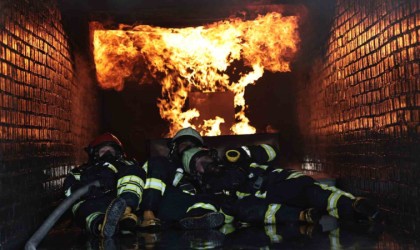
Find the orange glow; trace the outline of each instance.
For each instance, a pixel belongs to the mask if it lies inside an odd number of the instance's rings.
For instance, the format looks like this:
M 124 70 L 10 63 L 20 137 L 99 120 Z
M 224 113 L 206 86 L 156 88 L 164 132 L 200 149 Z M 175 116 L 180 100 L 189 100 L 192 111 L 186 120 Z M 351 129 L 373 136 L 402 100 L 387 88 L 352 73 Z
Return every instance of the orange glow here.
M 159 108 L 161 117 L 169 122 L 170 130 L 167 136 L 173 136 L 175 132 L 184 127 L 191 126 L 191 121 L 200 115 L 196 109 L 182 110 L 190 91 L 214 92 L 219 91 L 232 91 L 235 95 L 234 100 L 235 110 L 239 110 L 235 115 L 236 123 L 231 128 L 232 134 L 246 134 L 255 133 L 256 129 L 249 124 L 249 119 L 245 116 L 246 106 L 244 95 L 246 86 L 255 83 L 263 74 L 265 70 L 273 72 L 285 72 L 290 71 L 290 63 L 298 49 L 299 39 L 297 30 L 298 24 L 298 16 L 283 16 L 278 13 L 269 13 L 254 20 L 246 21 L 239 19 L 231 19 L 204 26 L 184 28 L 164 28 L 141 25 L 133 27 L 121 26 L 119 30 L 104 30 L 96 23 L 92 23 L 94 47 L 94 57 L 98 80 L 102 88 L 119 90 L 123 89 L 125 80 L 141 75 L 140 84 L 148 82 L 148 78 L 158 82 L 162 85 L 162 95 L 157 104 Z M 225 121 L 220 116 L 206 121 L 197 128 L 203 135 L 220 135 L 219 124 Z M 227 72 L 234 61 L 241 61 L 247 69 L 239 69 L 239 80 L 233 82 Z

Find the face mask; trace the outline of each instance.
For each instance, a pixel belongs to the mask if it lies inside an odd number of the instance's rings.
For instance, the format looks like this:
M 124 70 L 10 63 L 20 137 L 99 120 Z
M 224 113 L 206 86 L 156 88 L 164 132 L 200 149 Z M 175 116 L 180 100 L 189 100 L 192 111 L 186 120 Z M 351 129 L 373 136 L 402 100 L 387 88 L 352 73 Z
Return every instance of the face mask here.
M 109 151 L 105 152 L 100 158 L 99 156 L 99 161 L 108 162 L 116 160 L 117 157 L 111 152 Z

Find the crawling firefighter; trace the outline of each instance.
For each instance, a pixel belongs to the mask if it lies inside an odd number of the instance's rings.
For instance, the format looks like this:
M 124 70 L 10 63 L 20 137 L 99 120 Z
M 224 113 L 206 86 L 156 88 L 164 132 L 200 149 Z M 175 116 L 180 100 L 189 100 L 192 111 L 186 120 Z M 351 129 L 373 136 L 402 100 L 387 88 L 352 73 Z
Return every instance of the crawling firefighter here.
M 88 162 L 70 171 L 64 182 L 65 195 L 70 196 L 73 192 L 91 182 L 99 180 L 101 187 L 91 187 L 86 195 L 78 202 L 73 206 L 72 210 L 76 223 L 92 235 L 107 238 L 114 236 L 118 230 L 133 230 L 138 222 L 138 219 L 134 212 L 137 210 L 141 201 L 145 179 L 145 172 L 134 159 L 127 159 L 123 150 L 123 146 L 119 139 L 110 133 L 104 133 L 93 140 L 86 149 L 89 158 Z
M 272 146 L 265 144 L 253 146 L 244 146 L 227 150 L 224 156 L 224 162 L 220 162 L 214 150 L 197 147 L 186 150 L 183 154 L 183 164 L 185 171 L 190 173 L 200 180 L 200 186 L 210 193 L 222 193 L 238 198 L 238 203 L 229 212 L 237 217 L 240 213 L 243 220 L 260 221 L 265 218 L 263 212 L 259 212 L 259 218 L 252 217 L 258 213 L 252 212 L 252 200 L 263 199 L 268 207 L 266 214 L 272 214 L 272 218 L 281 217 L 283 213 L 290 212 L 290 207 L 295 207 L 315 212 L 321 211 L 323 213 L 328 212 L 328 214 L 336 218 L 342 218 L 349 219 L 359 215 L 372 220 L 378 219 L 379 212 L 376 206 L 366 198 L 356 197 L 335 187 L 322 184 L 298 171 L 273 167 L 270 163 L 275 160 L 277 153 Z M 300 218 L 304 219 L 309 213 L 299 213 Z M 314 217 L 319 218 L 320 214 Z
M 154 157 L 148 160 L 143 166 L 143 168 L 147 174 L 143 199 L 141 207 L 144 219 L 140 225 L 141 229 L 155 229 L 159 228 L 161 224 L 161 220 L 179 223 L 182 228 L 187 229 L 207 229 L 217 227 L 224 223 L 224 215 L 218 212 L 218 207 L 212 196 L 196 194 L 196 191 L 190 180 L 184 173 L 181 161 L 181 156 L 184 151 L 196 147 L 203 146 L 203 140 L 197 131 L 190 127 L 179 130 L 169 143 L 169 157 Z

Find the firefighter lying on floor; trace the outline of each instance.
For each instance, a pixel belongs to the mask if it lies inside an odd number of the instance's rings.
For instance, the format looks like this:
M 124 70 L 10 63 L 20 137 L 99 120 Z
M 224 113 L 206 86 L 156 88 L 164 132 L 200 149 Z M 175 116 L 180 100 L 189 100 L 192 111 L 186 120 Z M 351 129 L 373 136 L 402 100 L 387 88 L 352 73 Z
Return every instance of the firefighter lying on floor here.
M 195 195 L 195 190 L 183 174 L 182 165 L 180 159 L 182 152 L 190 148 L 203 145 L 203 140 L 197 131 L 191 128 L 184 128 L 177 132 L 171 141 L 169 146 L 170 152 L 168 157 L 154 157 L 148 160 L 143 166 L 147 176 L 141 209 L 144 219 L 140 225 L 141 229 L 155 229 L 160 227 L 161 221 L 178 223 L 185 229 L 205 229 L 214 228 L 223 224 L 224 218 L 223 214 L 218 212 L 219 209 L 212 196 L 204 195 Z
M 72 170 L 66 178 L 64 182 L 64 188 L 66 196 L 70 196 L 73 192 L 91 182 L 99 180 L 101 187 L 91 187 L 86 195 L 78 202 L 73 206 L 72 210 L 76 223 L 92 235 L 107 238 L 112 237 L 119 229 L 124 230 L 131 230 L 135 229 L 138 219 L 134 212 L 138 209 L 140 202 L 141 202 L 145 179 L 145 172 L 136 161 L 127 159 L 124 153 L 122 144 L 117 137 L 109 133 L 106 133 L 99 136 L 92 141 L 86 149 L 89 157 L 88 162 Z
M 372 220 L 378 219 L 379 209 L 366 198 L 356 197 L 335 187 L 322 184 L 298 171 L 273 167 L 264 163 L 272 162 L 276 156 L 274 148 L 265 144 L 261 145 L 235 148 L 226 151 L 223 164 L 217 158 L 217 151 L 199 147 L 187 149 L 183 154 L 183 164 L 185 171 L 196 177 L 200 181 L 200 186 L 206 188 L 205 192 L 216 193 L 222 193 L 238 198 L 238 203 L 230 213 L 243 213 L 249 209 L 247 199 L 263 199 L 270 208 L 271 205 L 271 212 L 277 214 L 281 212 L 285 205 L 305 209 L 312 208 L 337 218 L 351 219 L 360 216 Z
M 170 150 L 169 159 L 164 157 L 156 157 L 149 160 L 143 167 L 147 173 L 147 177 L 145 186 L 145 190 L 141 207 L 144 211 L 144 220 L 141 227 L 145 228 L 150 227 L 159 226 L 160 222 L 155 216 L 166 221 L 178 221 L 183 228 L 190 229 L 201 229 L 214 228 L 219 226 L 223 223 L 230 223 L 233 219 L 232 214 L 222 213 L 226 210 L 238 212 L 233 213 L 244 222 L 268 223 L 276 223 L 276 221 L 305 221 L 312 222 L 319 219 L 320 213 L 313 209 L 304 210 L 299 208 L 262 203 L 258 200 L 253 200 L 251 196 L 239 201 L 234 200 L 224 195 L 215 194 L 204 192 L 196 176 L 190 174 L 189 170 L 184 171 L 182 164 L 182 156 L 185 151 L 203 145 L 203 140 L 197 131 L 191 128 L 186 128 L 179 131 L 171 141 L 169 146 Z M 235 209 L 235 207 L 241 207 L 241 209 Z

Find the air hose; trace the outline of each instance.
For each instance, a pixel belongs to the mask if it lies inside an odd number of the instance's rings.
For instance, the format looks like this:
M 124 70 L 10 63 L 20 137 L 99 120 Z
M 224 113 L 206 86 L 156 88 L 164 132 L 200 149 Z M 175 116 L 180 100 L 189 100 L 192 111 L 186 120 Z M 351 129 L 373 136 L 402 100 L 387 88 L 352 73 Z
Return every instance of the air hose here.
M 49 216 L 39 228 L 28 241 L 25 246 L 25 250 L 35 250 L 40 242 L 46 235 L 58 220 L 67 210 L 69 208 L 78 200 L 84 195 L 88 192 L 90 187 L 93 186 L 99 187 L 100 185 L 99 181 L 97 180 L 86 185 L 76 191 L 62 202 Z

